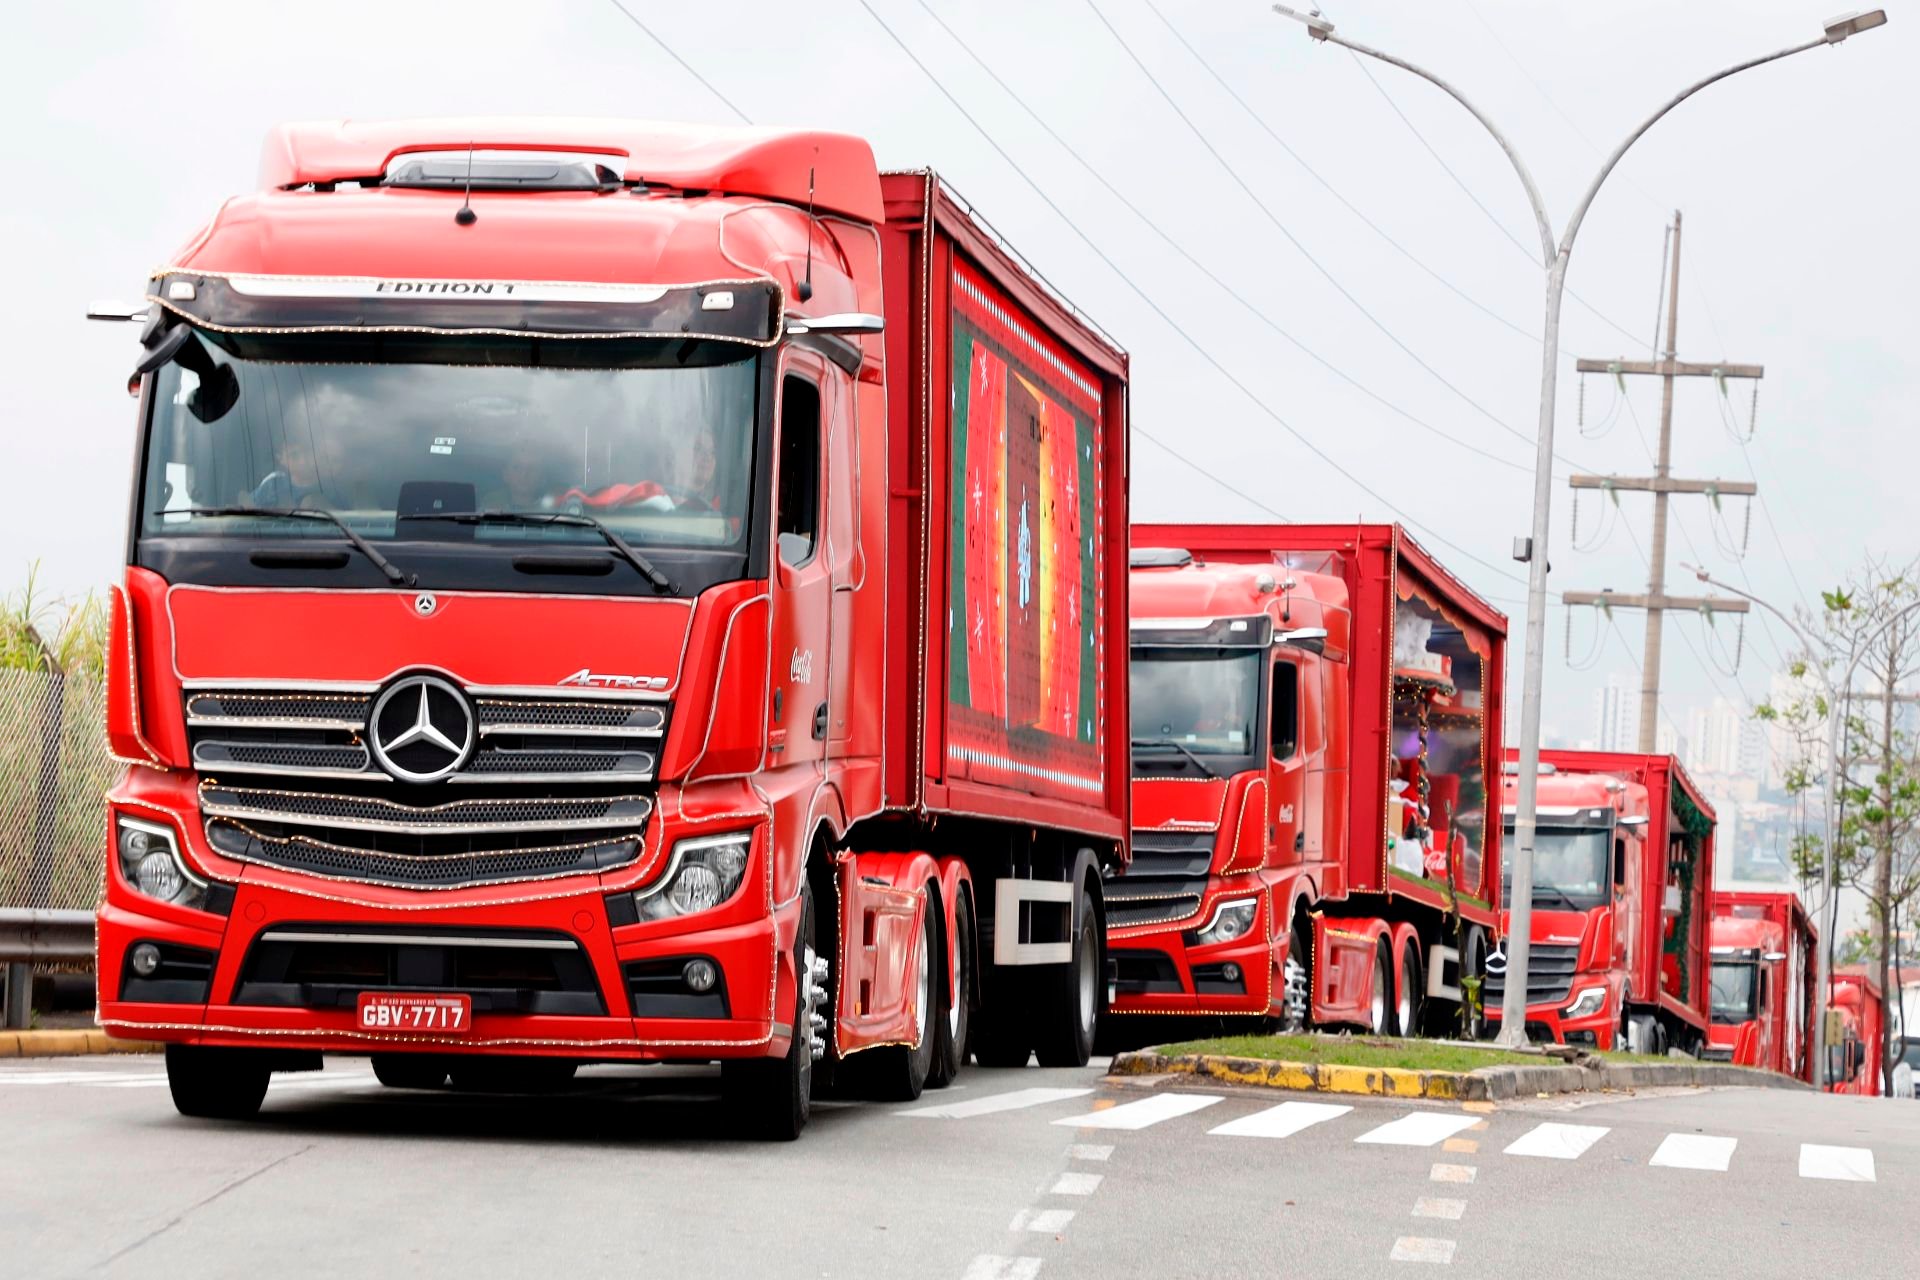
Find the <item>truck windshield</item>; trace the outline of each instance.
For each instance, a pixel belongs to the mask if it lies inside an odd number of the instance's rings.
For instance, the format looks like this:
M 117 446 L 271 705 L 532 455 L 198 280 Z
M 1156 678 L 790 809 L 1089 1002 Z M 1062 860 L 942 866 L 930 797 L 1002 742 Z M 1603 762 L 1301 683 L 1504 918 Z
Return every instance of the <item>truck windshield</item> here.
M 1732 1025 L 1747 1022 L 1755 1017 L 1756 968 L 1752 961 L 1718 961 L 1711 966 L 1711 1019 L 1715 1024 Z
M 1534 883 L 1533 905 L 1552 909 L 1585 910 L 1604 904 L 1609 892 L 1608 848 L 1610 831 L 1606 828 L 1556 828 L 1538 825 L 1535 830 Z M 1503 901 L 1510 901 L 1512 892 L 1511 859 L 1502 862 Z M 1512 848 L 1515 835 L 1514 825 L 1510 819 L 1504 828 L 1507 847 Z
M 1253 756 L 1255 749 L 1262 651 L 1247 649 L 1163 647 L 1134 649 L 1131 662 L 1132 736 L 1136 769 L 1191 769 L 1189 755 L 1208 759 Z
M 195 513 L 224 508 L 305 509 L 330 513 L 366 540 L 457 542 L 524 549 L 529 541 L 603 547 L 607 540 L 586 521 L 449 521 L 424 517 L 463 512 L 574 513 L 593 517 L 632 545 L 735 551 L 748 535 L 759 362 L 733 344 L 637 343 L 435 337 L 219 338 L 202 333 L 155 377 L 138 526 L 143 538 L 291 539 L 340 536 L 327 522 Z

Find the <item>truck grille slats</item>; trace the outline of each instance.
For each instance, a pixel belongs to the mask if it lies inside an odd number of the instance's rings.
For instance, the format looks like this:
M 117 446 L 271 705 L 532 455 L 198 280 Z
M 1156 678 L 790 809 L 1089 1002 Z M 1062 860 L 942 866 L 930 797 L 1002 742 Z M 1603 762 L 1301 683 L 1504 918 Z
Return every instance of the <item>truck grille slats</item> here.
M 209 842 L 225 856 L 267 866 L 365 882 L 420 888 L 449 888 L 604 871 L 633 861 L 640 847 L 639 837 L 531 848 L 477 849 L 462 853 L 416 855 L 350 847 L 299 835 L 273 834 L 217 819 L 207 825 Z
M 1527 996 L 1527 1006 L 1562 1004 L 1568 998 L 1578 965 L 1578 947 L 1574 945 L 1558 945 L 1535 943 L 1530 949 Z M 1483 1003 L 1490 1010 L 1498 1006 L 1504 996 L 1505 972 L 1487 974 L 1483 991 Z
M 331 745 L 324 743 L 299 743 L 243 742 L 203 739 L 194 744 L 193 758 L 197 768 L 332 776 L 359 774 L 368 768 L 370 757 L 364 745 Z
M 295 825 L 359 829 L 404 833 L 492 833 L 577 828 L 643 827 L 654 805 L 648 796 L 467 798 L 431 805 L 408 805 L 375 796 L 239 787 L 207 783 L 201 787 L 201 807 L 206 816 L 273 821 Z
M 1103 888 L 1107 923 L 1114 927 L 1151 923 L 1176 922 L 1194 916 L 1199 912 L 1206 885 L 1205 872 L 1198 876 L 1137 876 L 1133 873 L 1107 881 Z

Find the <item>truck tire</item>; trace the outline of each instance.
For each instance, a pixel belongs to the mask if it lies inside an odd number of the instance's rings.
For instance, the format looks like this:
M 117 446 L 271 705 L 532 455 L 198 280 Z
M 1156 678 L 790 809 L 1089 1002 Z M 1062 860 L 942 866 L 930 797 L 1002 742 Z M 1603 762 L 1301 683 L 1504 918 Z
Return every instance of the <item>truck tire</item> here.
M 945 982 L 934 975 L 939 954 L 937 889 L 930 885 L 923 891 L 922 936 L 914 969 L 914 1043 L 877 1047 L 853 1059 L 866 1094 L 881 1101 L 912 1101 L 920 1096 L 933 1070 L 945 1009 Z
M 410 1053 L 381 1053 L 372 1055 L 371 1063 L 375 1076 L 384 1087 L 423 1090 L 442 1088 L 448 1081 L 449 1065 L 445 1058 L 438 1055 Z
M 1460 976 L 1471 976 L 1480 979 L 1480 998 L 1469 1012 L 1465 1029 L 1465 1039 L 1478 1041 L 1487 1038 L 1488 1022 L 1485 1009 L 1486 952 L 1484 934 L 1477 925 L 1468 930 L 1465 953 L 1460 963 Z
M 1282 966 L 1283 980 L 1283 996 L 1282 1031 L 1287 1034 L 1305 1034 L 1312 1027 L 1312 958 L 1310 929 L 1297 919 L 1290 930 L 1287 954 Z
M 1035 1051 L 1041 1067 L 1083 1067 L 1090 1061 L 1100 1007 L 1101 953 L 1096 914 L 1091 896 L 1083 886 L 1075 903 L 1072 958 L 1039 985 L 1034 1032 Z
M 956 894 L 953 934 L 955 938 L 949 965 L 950 994 L 946 999 L 946 1016 L 939 1024 L 933 1064 L 927 1082 L 930 1087 L 943 1088 L 951 1084 L 960 1072 L 964 1061 L 970 1029 L 970 994 L 973 983 L 973 945 L 971 913 L 965 893 Z
M 1391 951 L 1387 939 L 1382 937 L 1377 944 L 1373 972 L 1368 1028 L 1373 1035 L 1392 1035 L 1394 997 Z
M 270 1081 L 271 1070 L 257 1051 L 171 1044 L 165 1049 L 165 1063 L 170 1094 L 177 1111 L 184 1116 L 206 1119 L 239 1120 L 255 1117 L 263 1101 Z
M 971 1028 L 970 1050 L 975 1061 L 983 1068 L 1024 1068 L 1032 1056 L 1032 1041 L 1025 1012 L 1004 985 L 997 998 L 991 999 L 981 1009 Z
M 803 877 L 794 962 L 796 988 L 792 1029 L 788 1051 L 782 1058 L 731 1060 L 722 1063 L 722 1093 L 749 1135 L 772 1141 L 795 1141 L 809 1120 L 813 1078 L 812 1017 L 817 1005 L 812 977 L 815 954 L 815 919 L 811 885 Z
M 1418 941 L 1410 940 L 1402 957 L 1400 979 L 1396 994 L 1393 1031 L 1397 1036 L 1416 1036 L 1421 1023 L 1421 964 Z

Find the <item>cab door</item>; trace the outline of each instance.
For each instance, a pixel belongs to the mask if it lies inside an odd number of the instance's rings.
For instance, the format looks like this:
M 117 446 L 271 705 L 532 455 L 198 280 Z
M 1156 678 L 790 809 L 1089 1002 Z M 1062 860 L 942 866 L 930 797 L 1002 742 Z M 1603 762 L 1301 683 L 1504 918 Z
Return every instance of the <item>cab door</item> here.
M 824 446 L 827 414 L 832 410 L 830 368 L 817 355 L 790 349 L 780 378 L 774 448 L 774 545 L 771 560 L 771 664 L 770 763 L 777 766 L 823 760 L 829 728 L 831 567 L 824 549 Z
M 1303 820 L 1303 793 L 1306 770 L 1306 754 L 1302 737 L 1304 672 L 1298 660 L 1290 655 L 1273 660 L 1269 703 L 1270 717 L 1267 770 L 1270 790 L 1268 813 L 1268 867 L 1283 867 L 1297 864 L 1304 859 Z

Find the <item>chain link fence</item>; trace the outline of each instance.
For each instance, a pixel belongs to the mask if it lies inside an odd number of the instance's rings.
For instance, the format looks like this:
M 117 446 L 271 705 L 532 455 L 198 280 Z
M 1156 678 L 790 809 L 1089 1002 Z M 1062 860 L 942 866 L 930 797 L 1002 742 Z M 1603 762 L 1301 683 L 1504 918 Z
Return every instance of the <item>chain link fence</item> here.
M 69 675 L 34 669 L 0 669 L 0 908 L 91 909 L 99 899 L 107 840 L 104 795 L 118 769 L 110 754 L 104 730 L 105 684 L 102 674 L 85 667 Z

